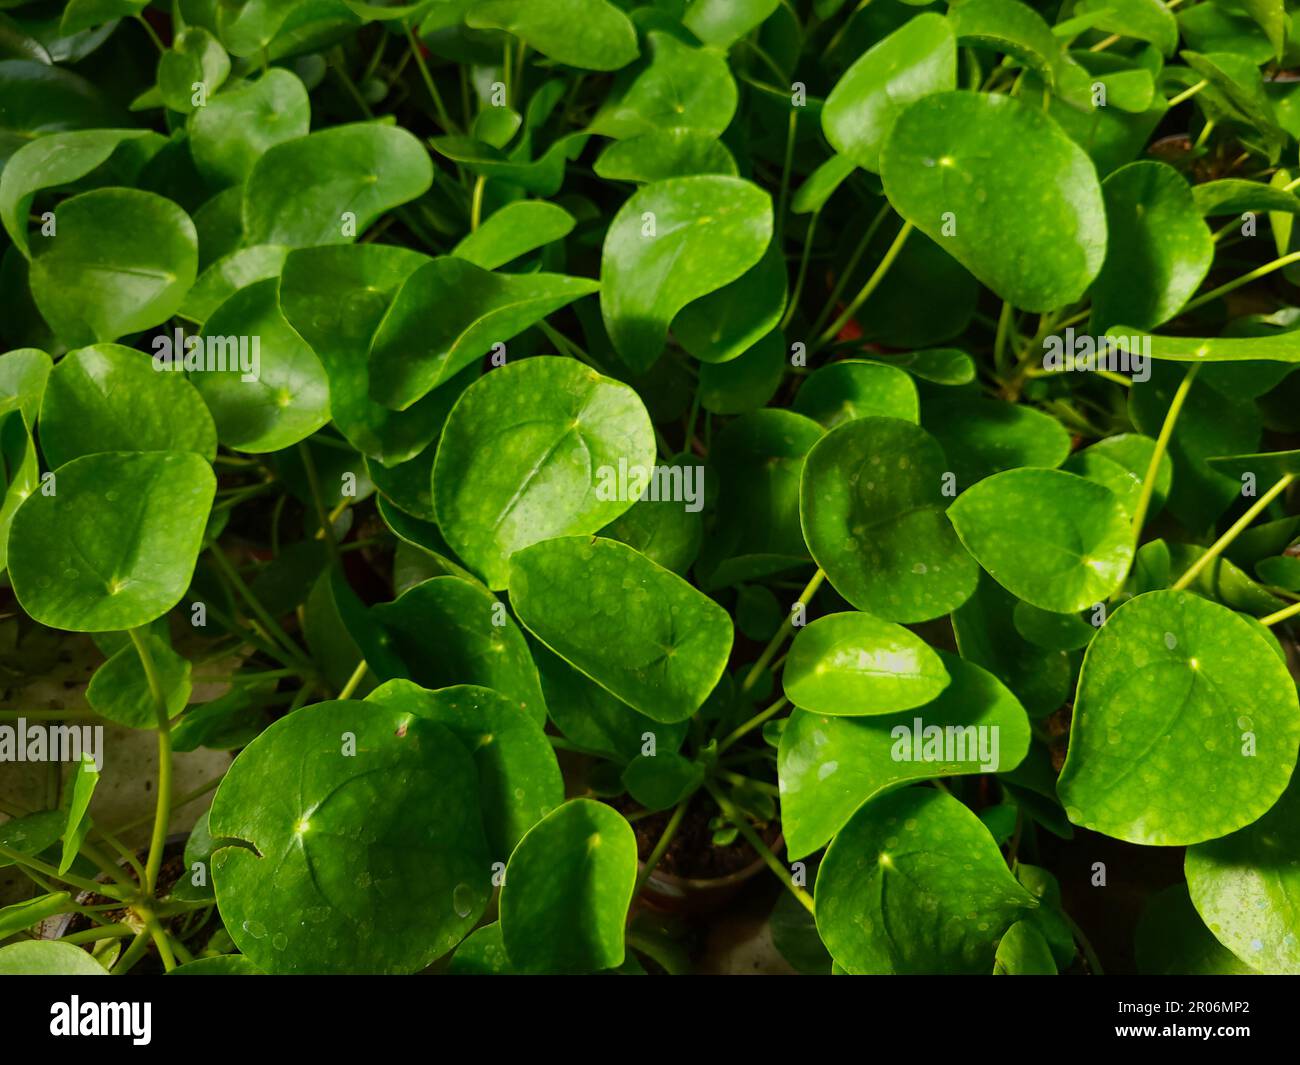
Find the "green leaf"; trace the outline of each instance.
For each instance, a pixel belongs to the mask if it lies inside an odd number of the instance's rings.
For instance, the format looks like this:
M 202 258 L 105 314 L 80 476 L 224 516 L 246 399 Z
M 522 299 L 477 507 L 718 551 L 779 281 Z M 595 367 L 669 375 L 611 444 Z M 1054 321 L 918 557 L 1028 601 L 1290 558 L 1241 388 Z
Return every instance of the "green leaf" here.
M 734 176 L 737 172 L 735 160 L 726 145 L 717 140 L 715 134 L 704 130 L 671 127 L 659 129 L 612 143 L 595 160 L 593 168 L 598 177 L 608 180 L 644 183 L 699 174 L 720 174 Z
M 1189 895 L 1188 885 L 1179 883 L 1152 895 L 1147 902 L 1136 929 L 1135 954 L 1139 971 L 1145 975 L 1249 975 L 1255 972 L 1218 941 L 1204 925 Z
M 1242 0 L 1242 6 L 1249 15 L 1264 31 L 1273 47 L 1275 57 L 1282 59 L 1288 33 L 1289 21 L 1283 0 Z
M 129 642 L 114 653 L 94 674 L 86 691 L 86 700 L 99 715 L 131 728 L 148 729 L 159 727 L 155 699 L 135 646 Z M 152 634 L 146 636 L 167 706 L 169 718 L 173 718 L 187 706 L 191 692 L 191 663 L 173 650 L 167 642 Z
M 1011 770 L 1023 760 L 1030 744 L 1029 724 L 1024 709 L 1012 693 L 989 672 L 951 653 L 937 652 L 952 681 L 935 700 L 913 711 L 886 716 L 844 717 L 794 710 L 782 731 L 778 754 L 782 825 L 790 859 L 798 859 L 816 851 L 837 833 L 859 807 L 876 796 L 910 781 Z
M 1072 822 L 1129 842 L 1168 846 L 1190 844 L 1226 835 L 1260 818 L 1281 795 L 1294 767 L 1300 736 L 1300 715 L 1295 686 L 1285 666 L 1254 626 L 1232 611 L 1187 591 L 1152 591 L 1119 606 L 1089 646 L 1082 667 L 1067 756 L 1057 790 Z
M 449 729 L 414 713 L 367 703 L 340 700 L 309 707 L 277 720 L 239 754 L 223 779 L 211 806 L 210 831 L 219 845 L 211 864 L 222 922 L 244 955 L 262 970 L 274 973 L 342 972 L 399 973 L 418 971 L 452 948 L 474 927 L 490 896 L 490 858 L 479 809 L 479 785 L 473 759 Z M 266 781 L 278 780 L 277 801 L 267 802 Z M 406 890 L 417 881 L 421 891 Z
M 1021 920 L 1010 926 L 998 945 L 993 970 L 994 975 L 1056 975 L 1057 971 L 1050 947 L 1043 935 L 1029 921 Z
M 509 275 L 492 273 L 454 255 L 430 260 L 410 274 L 399 290 L 376 333 L 368 356 L 371 398 L 393 409 L 405 410 L 467 366 L 561 308 L 599 289 L 598 283 L 589 279 L 550 274 Z
M 525 200 L 508 204 L 494 213 L 475 231 L 466 235 L 456 246 L 452 254 L 485 270 L 494 270 L 536 249 L 562 239 L 573 230 L 577 220 L 567 211 L 550 202 Z
M 270 146 L 253 164 L 245 184 L 242 212 L 245 244 L 281 244 L 289 247 L 349 243 L 363 234 L 382 214 L 425 193 L 432 183 L 432 165 L 427 151 L 413 135 L 400 128 L 371 122 L 333 127 Z
M 241 955 L 221 955 L 217 956 L 202 957 L 193 961 L 179 965 L 168 973 L 169 976 L 247 976 L 266 975 L 249 960 Z
M 373 338 L 402 284 L 428 258 L 411 250 L 388 245 L 364 244 L 294 250 L 286 260 L 279 287 L 280 309 L 288 323 L 312 349 L 328 376 L 329 414 L 337 428 L 363 455 L 395 467 L 415 458 L 435 440 L 460 390 L 452 383 L 403 411 L 394 411 L 371 399 L 368 354 Z M 426 468 L 421 489 L 427 494 L 430 487 Z
M 41 446 L 50 465 L 56 467 L 87 454 L 112 451 L 192 451 L 210 462 L 216 453 L 216 430 L 202 398 L 181 372 L 159 372 L 144 353 L 123 346 L 107 344 L 80 349 L 65 356 L 51 372 L 41 406 Z
M 1172 55 L 1178 45 L 1179 29 L 1173 13 L 1161 0 L 1079 0 L 1074 7 L 1075 14 L 1093 16 L 1092 24 L 1099 30 L 1153 43 L 1166 58 Z
M 958 92 L 931 95 L 911 105 L 898 119 L 881 153 L 881 173 L 889 200 L 900 214 L 941 246 L 1000 297 L 1023 310 L 1038 311 L 1057 309 L 1079 299 L 1102 267 L 1106 247 L 1105 212 L 1094 165 L 1050 118 L 1007 95 Z M 1033 185 L 1026 185 L 1020 174 L 1035 173 Z
M 1215 937 L 1249 968 L 1269 974 L 1297 974 L 1300 970 L 1300 851 L 1300 785 L 1293 783 L 1268 812 L 1251 824 L 1227 836 L 1201 843 L 1188 849 L 1185 864 L 1188 888 L 1196 910 Z
M 127 116 L 84 77 L 62 68 L 24 59 L 0 60 L 0 92 L 6 101 L 4 113 L 0 116 L 0 162 L 6 161 L 20 148 L 40 135 L 87 128 L 114 128 L 127 125 Z
M 55 941 L 30 940 L 9 945 L 0 949 L 0 975 L 31 977 L 45 975 L 75 976 L 108 975 L 107 970 L 86 951 L 74 945 Z
M 728 48 L 767 20 L 779 6 L 779 0 L 691 0 L 682 19 L 682 24 L 704 43 L 717 48 Z
M 162 53 L 159 61 L 157 80 L 163 103 L 171 110 L 187 115 L 205 106 L 207 97 L 215 95 L 230 73 L 230 59 L 225 49 L 207 30 L 197 26 L 186 28 L 177 34 L 171 48 Z M 195 96 L 200 93 L 203 104 L 196 101 Z
M 513 968 L 524 973 L 586 973 L 619 966 L 624 958 L 624 926 L 637 871 L 637 849 L 634 833 L 622 816 L 605 804 L 586 799 L 573 799 L 560 807 L 531 829 L 511 855 L 500 897 L 501 938 Z
M 482 0 L 468 11 L 465 24 L 475 29 L 502 29 L 520 38 L 542 54 L 559 63 L 590 70 L 609 71 L 620 69 L 639 57 L 635 26 L 624 13 L 606 0 Z
M 954 798 L 932 789 L 907 789 L 865 804 L 836 836 L 821 865 L 816 882 L 817 927 L 836 962 L 854 975 L 927 973 L 984 974 L 992 970 L 996 943 L 1011 924 L 1025 916 L 1037 903 L 1012 877 L 995 843 L 977 817 Z
M 1001 472 L 966 489 L 947 512 L 962 542 L 983 568 L 1014 595 L 1045 610 L 1065 613 L 1078 612 L 1110 598 L 1128 574 L 1135 550 L 1129 516 L 1114 493 L 1100 485 L 1065 471 L 1026 468 Z
M 207 356 L 203 365 L 190 374 L 190 381 L 197 387 L 212 414 L 221 444 L 246 452 L 274 452 L 304 440 L 329 421 L 330 384 L 318 357 L 284 318 L 278 303 L 279 279 L 272 278 L 244 287 L 224 302 L 205 322 L 196 354 Z
M 942 494 L 946 462 L 936 440 L 918 426 L 898 419 L 871 417 L 845 422 L 815 443 L 805 462 L 800 495 L 801 523 L 808 547 L 836 590 L 857 608 L 886 619 L 906 622 L 926 620 L 950 612 L 967 599 L 974 589 L 979 569 L 961 545 L 944 512 L 949 499 Z
M 373 615 L 390 632 L 394 650 L 403 659 L 413 679 L 427 688 L 443 688 L 460 682 L 495 689 L 540 726 L 546 720 L 546 708 L 538 675 L 522 633 L 506 612 L 504 604 L 481 586 L 456 576 L 441 576 L 428 579 L 403 592 L 395 601 L 374 606 Z
M 773 233 L 772 205 L 768 194 L 747 180 L 720 175 L 698 175 L 650 183 L 634 193 L 613 218 L 604 241 L 601 269 L 601 311 L 614 348 L 634 371 L 648 370 L 662 352 L 670 323 L 686 305 L 735 281 L 760 262 Z
M 71 898 L 68 892 L 61 891 L 40 896 L 0 908 L 0 940 L 10 937 L 19 932 L 32 927 L 49 918 L 68 911 Z M 4 958 L 0 955 L 0 974 L 5 971 L 3 967 Z
M 1283 212 L 1300 215 L 1300 198 L 1282 189 L 1259 182 L 1240 179 L 1222 179 L 1194 185 L 1192 191 L 1196 206 L 1204 216 L 1231 215 L 1240 215 L 1245 212 Z
M 703 784 L 705 776 L 704 767 L 673 752 L 665 751 L 651 756 L 639 755 L 630 762 L 623 772 L 621 779 L 631 797 L 648 810 L 667 810 L 685 800 Z
M 88 753 L 83 753 L 73 776 L 71 793 L 68 802 L 67 820 L 63 835 L 62 853 L 58 868 L 61 875 L 68 871 L 77 857 L 82 844 L 91 826 L 88 810 L 89 804 L 99 781 L 100 773 L 94 757 Z M 0 938 L 7 934 L 0 928 Z
M 1155 447 L 1155 440 L 1141 434 L 1125 433 L 1106 438 L 1070 456 L 1061 468 L 1105 486 L 1114 492 L 1127 512 L 1134 513 Z M 1162 509 L 1171 485 L 1173 464 L 1166 451 L 1159 462 L 1148 513 L 1154 517 Z
M 775 331 L 785 311 L 787 298 L 787 283 L 785 262 L 776 243 L 770 243 L 759 262 L 734 281 L 688 304 L 676 316 L 671 326 L 674 339 L 694 357 L 706 363 L 726 363 L 741 356 Z
M 510 584 L 511 601 L 523 625 L 554 652 L 629 705 L 657 721 L 669 723 L 688 719 L 703 703 L 723 673 L 732 644 L 732 624 L 724 610 L 679 577 L 619 542 L 595 537 L 571 536 L 543 541 L 518 552 L 512 560 Z
M 804 381 L 795 397 L 793 409 L 819 422 L 828 429 L 855 418 L 881 416 L 915 422 L 919 421 L 919 401 L 916 387 L 909 374 L 893 366 L 864 360 L 844 359 L 814 370 Z
M 654 432 L 639 396 L 627 386 L 600 375 L 573 360 L 545 357 L 513 362 L 492 371 L 469 387 L 452 411 L 442 435 L 434 465 L 434 504 L 442 531 L 459 556 L 495 590 L 506 587 L 510 555 L 517 550 L 553 536 L 595 532 L 629 508 L 645 490 L 632 484 L 638 468 L 648 478 L 655 464 Z M 620 491 L 620 468 L 628 469 L 627 484 Z
M 949 17 L 958 44 L 1002 53 L 1035 72 L 1049 85 L 1059 90 L 1065 88 L 1064 61 L 1060 45 L 1042 16 L 1030 6 L 1017 0 L 962 0 L 952 5 Z
M 32 856 L 38 855 L 59 840 L 63 833 L 67 820 L 66 813 L 61 810 L 45 810 L 11 819 L 0 824 L 0 846 L 23 855 Z M 14 860 L 0 854 L 0 869 L 14 865 Z
M 55 494 L 33 493 L 15 515 L 9 541 L 9 570 L 15 593 L 24 610 L 43 625 L 75 631 L 123 630 L 146 624 L 170 610 L 182 598 L 193 571 L 217 483 L 207 462 L 193 453 L 167 452 L 119 453 L 87 455 L 55 470 Z
M 563 184 L 566 161 L 576 157 L 584 147 L 588 134 L 575 133 L 560 138 L 551 144 L 542 156 L 531 162 L 514 159 L 488 143 L 461 136 L 434 137 L 429 143 L 437 152 L 464 166 L 474 174 L 488 178 L 497 178 L 540 196 L 553 196 Z
M 203 269 L 178 311 L 178 315 L 201 325 L 228 299 L 238 291 L 260 281 L 280 277 L 290 250 L 276 245 L 256 245 L 232 252 Z
M 499 920 L 478 928 L 465 939 L 457 949 L 447 971 L 449 975 L 519 975 L 512 966 L 505 951 Z
M 88 175 L 111 160 L 131 160 L 128 171 L 143 161 L 163 143 L 159 135 L 143 130 L 87 130 L 68 133 L 56 133 L 41 137 L 19 148 L 0 172 L 0 218 L 16 247 L 29 259 L 28 217 L 34 198 L 39 191 L 71 184 Z
M 299 78 L 289 71 L 278 67 L 269 70 L 256 81 L 244 83 L 215 96 L 203 107 L 195 109 L 187 124 L 195 166 L 211 185 L 218 188 L 241 184 L 267 150 L 278 144 L 305 136 L 310 126 L 310 103 L 306 89 Z
M 1131 322 L 1147 330 L 1173 317 L 1199 288 L 1214 258 L 1214 243 L 1185 179 L 1169 165 L 1145 160 L 1121 168 L 1106 178 L 1102 188 L 1108 224 L 1107 259 L 1092 288 L 1092 322 L 1101 331 L 1114 322 Z
M 782 676 L 785 693 L 795 707 L 831 716 L 859 716 L 889 714 L 930 703 L 948 684 L 950 678 L 940 658 L 926 643 L 902 626 L 862 613 L 845 612 L 824 616 L 799 629 L 790 648 Z
M 108 341 L 161 324 L 179 308 L 197 273 L 197 233 L 188 215 L 174 203 L 151 193 L 122 187 L 90 191 L 62 202 L 56 215 L 57 232 L 34 257 L 30 273 L 31 293 L 42 315 L 69 347 Z
M 947 468 L 955 474 L 958 490 L 964 490 L 984 478 L 1002 471 L 1023 467 L 1056 468 L 1070 455 L 1071 441 L 1069 433 L 1055 418 L 1031 407 L 972 396 L 958 395 L 927 402 L 922 412 L 923 427 L 936 438 L 948 460 Z
M 738 357 L 723 363 L 705 363 L 700 368 L 699 375 L 701 408 L 716 414 L 739 414 L 762 409 L 774 396 L 781 384 L 787 367 L 785 339 L 779 331 L 773 330 Z
M 736 110 L 738 94 L 724 55 L 716 50 L 689 46 L 668 33 L 652 29 L 646 36 L 649 56 L 617 77 L 611 92 L 589 126 L 588 132 L 618 138 L 634 137 L 664 129 L 687 128 L 718 136 L 728 127 Z
M 1293 331 L 1270 332 L 1262 336 L 1244 336 L 1211 338 L 1149 335 L 1135 326 L 1113 325 L 1107 332 L 1107 336 L 1114 339 L 1119 350 L 1129 351 L 1139 344 L 1138 354 L 1147 354 L 1152 358 L 1177 362 L 1213 362 L 1272 361 L 1287 363 L 1300 362 L 1300 350 Z
M 899 115 L 911 102 L 936 92 L 956 89 L 957 49 L 952 23 L 939 14 L 927 12 L 914 17 L 861 55 L 838 81 L 827 98 L 820 117 L 827 140 L 840 153 L 868 171 L 880 171 L 880 152 Z M 967 4 L 954 10 L 959 14 L 973 5 L 977 0 L 968 0 Z
M 393 680 L 377 688 L 365 701 L 435 721 L 457 737 L 474 759 L 478 774 L 482 815 L 493 859 L 505 861 L 518 842 L 533 825 L 564 803 L 564 785 L 556 758 L 538 720 L 516 702 L 495 690 L 462 684 L 431 692 L 405 680 Z

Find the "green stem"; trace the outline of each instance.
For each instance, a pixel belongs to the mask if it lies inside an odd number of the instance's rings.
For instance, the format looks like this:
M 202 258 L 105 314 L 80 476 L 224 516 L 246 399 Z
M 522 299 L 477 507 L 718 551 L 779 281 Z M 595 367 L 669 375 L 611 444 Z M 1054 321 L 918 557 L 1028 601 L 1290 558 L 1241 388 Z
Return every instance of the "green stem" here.
M 1203 80 L 1166 101 L 1170 110 L 1198 93 L 1209 85 L 1208 80 Z
M 1066 922 L 1083 953 L 1092 975 L 1100 976 L 1104 974 L 1100 961 L 1087 937 L 1075 921 L 1063 909 L 1058 911 Z
M 423 81 L 429 93 L 438 116 L 439 121 L 446 133 L 459 133 L 458 127 L 451 119 L 444 106 L 442 99 L 429 70 L 420 51 L 420 46 L 411 28 L 408 24 L 405 29 L 412 56 L 415 60 Z
M 1154 490 L 1161 461 L 1166 452 L 1181 410 L 1201 364 L 1193 364 L 1176 390 L 1156 441 L 1133 516 L 1132 526 L 1135 544 L 1139 541 Z
M 1194 562 L 1172 586 L 1172 590 L 1180 590 L 1188 587 L 1201 571 L 1221 554 L 1241 532 L 1245 530 L 1260 513 L 1295 480 L 1296 474 L 1286 473 L 1266 492 L 1203 554 Z
M 367 664 L 364 658 L 363 658 L 338 694 L 338 700 L 347 700 L 352 696 L 360 684 L 367 671 Z
M 636 880 L 633 893 L 634 898 L 638 895 L 667 851 L 681 824 L 691 800 L 691 795 L 677 805 L 651 853 L 646 860 Z
M 19 865 L 36 871 L 51 879 L 72 885 L 83 891 L 99 894 L 125 902 L 127 896 L 120 888 L 114 885 L 94 882 L 69 872 L 61 873 L 54 867 L 36 858 L 0 845 L 0 855 Z
M 836 280 L 826 304 L 818 315 L 810 330 L 810 335 L 816 336 L 833 312 L 842 295 L 845 288 L 869 246 L 876 233 L 892 211 L 890 204 L 885 203 L 876 214 Z
M 1300 260 L 1300 250 L 1278 258 L 1240 277 L 1194 299 L 1183 307 L 1183 312 L 1190 311 L 1234 290 Z
M 787 131 L 787 138 L 777 203 L 775 243 L 777 248 L 783 248 L 783 233 L 789 189 L 797 127 L 797 113 L 793 105 L 790 109 Z
M 770 706 L 756 714 L 725 737 L 719 744 L 717 752 L 719 756 L 754 729 L 759 727 L 776 714 L 788 704 L 788 700 L 783 696 Z
M 778 786 L 748 777 L 736 772 L 725 769 L 718 769 L 715 774 L 719 777 L 738 787 L 748 787 L 756 789 L 774 797 L 780 797 L 780 790 Z
M 153 828 L 145 869 L 144 893 L 154 896 L 163 857 L 171 814 L 172 784 L 172 752 L 169 714 L 160 678 L 147 641 L 147 628 L 135 628 L 128 631 L 140 659 L 155 708 L 158 731 L 158 787 Z
M 218 545 L 212 544 L 211 553 L 223 575 L 228 579 L 273 640 L 281 644 L 283 649 L 290 657 L 289 665 L 297 664 L 311 670 L 311 664 L 303 655 L 301 651 L 256 597 Z
M 482 208 L 486 177 L 481 174 L 476 177 L 473 189 L 471 204 L 470 224 L 471 232 L 477 231 L 481 223 Z
M 298 448 L 306 475 L 312 500 L 331 561 L 337 564 L 339 557 L 338 545 L 334 534 L 333 525 L 324 502 L 317 471 L 309 446 L 306 441 L 299 441 Z
M 149 931 L 151 937 L 157 948 L 164 967 L 164 971 L 170 973 L 177 965 L 171 949 L 170 939 L 153 913 L 145 908 L 141 914 Z
M 1280 622 L 1288 619 L 1300 613 L 1300 602 L 1296 602 L 1287 607 L 1259 619 L 1261 624 L 1267 626 L 1271 626 Z
M 129 972 L 144 954 L 147 949 L 150 939 L 150 935 L 147 929 L 138 933 L 118 960 L 111 971 L 113 975 L 123 975 Z
M 904 224 L 875 270 L 859 292 L 840 315 L 818 338 L 817 343 L 818 347 L 824 346 L 836 337 L 848 322 L 852 320 L 857 311 L 881 283 L 902 249 L 914 227 L 910 221 Z
M 806 607 L 824 580 L 827 574 L 819 567 L 810 579 L 777 631 L 751 668 L 741 686 L 742 693 L 750 690 L 793 628 L 793 618 L 799 606 Z
M 814 900 L 805 890 L 794 883 L 791 873 L 766 845 L 746 820 L 718 790 L 706 784 L 706 788 L 722 810 L 724 814 L 735 826 L 740 833 L 751 845 L 769 868 L 804 907 L 811 914 L 815 915 Z
M 814 235 L 820 218 L 821 208 L 818 208 L 811 216 L 805 238 L 795 285 L 779 327 L 784 331 L 795 314 L 805 284 Z
M 58 941 L 63 943 L 74 944 L 88 943 L 111 938 L 123 938 L 137 934 L 135 929 L 125 924 L 111 924 L 74 933 L 60 937 Z
M 137 14 L 133 17 L 143 28 L 160 53 L 164 53 L 168 50 L 143 14 Z

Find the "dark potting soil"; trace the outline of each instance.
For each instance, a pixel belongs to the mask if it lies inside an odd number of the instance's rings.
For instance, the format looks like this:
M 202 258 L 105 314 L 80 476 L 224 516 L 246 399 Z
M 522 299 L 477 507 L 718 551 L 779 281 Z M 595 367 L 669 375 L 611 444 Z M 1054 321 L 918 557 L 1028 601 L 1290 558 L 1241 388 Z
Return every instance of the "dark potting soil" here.
M 712 802 L 697 794 L 689 807 L 667 851 L 657 866 L 657 870 L 677 876 L 692 879 L 708 879 L 724 877 L 743 870 L 758 860 L 759 855 L 749 843 L 740 837 L 726 847 L 714 846 L 709 821 L 718 813 Z M 671 816 L 672 810 L 666 810 L 633 822 L 639 857 L 643 862 L 648 858 L 661 836 Z M 760 831 L 764 842 L 771 845 L 779 834 L 779 825 L 773 822 Z M 624 798 L 624 805 L 633 805 Z
M 182 853 L 178 852 L 164 859 L 160 867 L 158 879 L 159 896 L 163 898 L 181 877 L 186 868 Z M 68 934 L 88 930 L 97 925 L 87 917 L 81 914 L 73 914 L 66 931 Z M 123 908 L 97 912 L 104 923 L 119 923 L 127 917 L 127 908 Z M 109 904 L 115 901 L 109 897 L 97 894 L 91 894 L 81 899 L 80 904 L 84 906 L 93 906 Z

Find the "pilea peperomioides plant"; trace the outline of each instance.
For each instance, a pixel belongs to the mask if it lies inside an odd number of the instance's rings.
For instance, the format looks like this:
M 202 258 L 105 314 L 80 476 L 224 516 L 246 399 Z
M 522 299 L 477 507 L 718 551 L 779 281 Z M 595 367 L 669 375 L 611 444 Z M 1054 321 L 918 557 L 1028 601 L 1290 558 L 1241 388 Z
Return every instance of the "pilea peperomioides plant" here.
M 704 934 L 737 895 L 771 908 L 772 970 L 830 973 L 1300 973 L 1300 718 L 1290 620 L 1300 614 L 1300 251 L 1296 249 L 1300 44 L 1282 0 L 952 0 L 423 0 L 415 3 L 14 0 L 0 14 L 0 417 L 0 566 L 0 774 L 0 973 L 675 973 L 718 968 Z M 134 731 L 157 734 L 144 816 L 109 811 L 98 782 L 134 772 L 115 757 Z M 221 768 L 193 788 L 176 783 L 181 755 L 203 749 Z M 86 667 L 50 700 L 58 661 Z

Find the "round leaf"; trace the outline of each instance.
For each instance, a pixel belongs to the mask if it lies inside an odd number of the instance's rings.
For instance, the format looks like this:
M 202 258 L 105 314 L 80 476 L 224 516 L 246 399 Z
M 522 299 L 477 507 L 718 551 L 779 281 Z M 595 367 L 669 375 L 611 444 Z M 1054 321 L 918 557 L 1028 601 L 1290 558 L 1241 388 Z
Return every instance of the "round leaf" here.
M 611 341 L 628 365 L 639 372 L 649 368 L 661 354 L 670 322 L 684 306 L 740 278 L 759 262 L 772 237 L 772 205 L 768 194 L 747 180 L 720 175 L 698 175 L 655 182 L 641 188 L 621 208 L 610 225 L 603 247 L 601 274 L 601 310 Z
M 216 430 L 204 401 L 182 373 L 156 369 L 146 354 L 113 343 L 79 349 L 66 355 L 51 372 L 41 406 L 41 446 L 50 466 L 57 467 L 86 454 L 110 451 L 191 451 L 210 461 L 216 454 Z
M 188 124 L 191 151 L 199 172 L 214 186 L 223 187 L 242 183 L 260 157 L 274 145 L 307 135 L 310 123 L 310 104 L 306 88 L 292 72 L 279 67 L 268 70 L 258 81 L 243 84 L 212 97 L 205 106 L 195 110 Z
M 823 437 L 807 455 L 801 485 L 800 512 L 804 535 L 812 554 L 838 592 L 859 609 L 890 620 L 921 621 L 948 613 L 967 599 L 974 590 L 979 569 L 961 545 L 944 512 L 949 500 L 943 494 L 944 457 L 935 439 L 919 427 L 899 419 L 871 417 L 846 422 Z
M 932 789 L 909 789 L 881 797 L 863 806 L 834 839 L 822 863 L 816 881 L 817 929 L 837 963 L 852 974 L 985 974 L 992 971 L 996 944 L 1008 927 L 1038 905 L 1036 901 L 1011 875 L 995 842 L 978 818 L 954 798 Z
M 1281 795 L 1294 768 L 1300 739 L 1300 714 L 1295 685 L 1285 666 L 1254 626 L 1231 610 L 1185 591 L 1154 591 L 1136 597 L 1117 609 L 1088 647 L 1081 672 L 1066 761 L 1057 788 L 1071 822 L 1134 843 L 1166 846 L 1192 844 L 1226 835 L 1260 818 Z
M 1006 471 L 985 479 L 965 491 L 947 512 L 962 542 L 984 569 L 1017 597 L 1043 609 L 1060 613 L 1076 612 L 1108 599 L 1125 580 L 1135 553 L 1129 517 L 1114 492 L 1094 482 L 1064 471 L 1026 468 Z
M 509 575 L 508 560 L 514 551 L 552 536 L 595 532 L 629 508 L 641 494 L 630 489 L 637 468 L 647 477 L 654 466 L 656 449 L 651 423 L 638 395 L 630 387 L 598 374 L 573 360 L 545 357 L 510 363 L 489 373 L 469 387 L 449 415 L 434 464 L 434 504 L 441 530 L 460 557 L 494 589 L 505 588 Z M 628 470 L 626 491 L 619 491 L 620 469 Z
M 241 752 L 225 776 L 210 808 L 210 831 L 219 845 L 212 862 L 217 901 L 224 924 L 243 954 L 264 971 L 276 973 L 401 973 L 417 971 L 451 949 L 472 929 L 489 901 L 491 866 L 479 808 L 479 786 L 473 761 L 459 741 L 444 727 L 411 712 L 354 701 L 338 701 L 305 708 L 275 722 Z M 268 801 L 267 781 L 277 781 L 274 801 Z
M 625 702 L 654 720 L 669 723 L 687 719 L 702 705 L 721 677 L 732 645 L 733 629 L 726 611 L 681 578 L 618 541 L 586 536 L 574 536 L 544 541 L 519 551 L 511 562 L 510 599 L 523 625 L 558 655 Z
M 519 37 L 542 54 L 557 62 L 580 68 L 601 71 L 618 70 L 638 57 L 635 27 L 627 15 L 607 0 L 484 0 L 472 7 L 466 15 L 466 25 L 476 29 L 502 29 Z
M 193 222 L 179 206 L 157 195 L 133 189 L 110 188 L 91 191 L 62 202 L 56 214 L 57 234 L 35 255 L 30 272 L 31 291 L 39 310 L 57 334 L 72 347 L 106 341 L 156 326 L 176 312 L 196 277 L 198 260 L 197 235 Z
M 1008 95 L 955 92 L 929 96 L 913 104 L 899 117 L 881 153 L 881 171 L 887 196 L 900 214 L 944 248 L 1001 298 L 1026 311 L 1049 311 L 1079 300 L 1102 266 L 1106 247 L 1105 212 L 1095 168 L 1083 151 L 1046 115 Z M 1022 180 L 1032 172 L 1033 183 Z
M 582 973 L 617 967 L 624 959 L 624 926 L 637 871 L 637 849 L 634 833 L 624 818 L 610 807 L 588 799 L 576 799 L 564 804 L 531 829 L 511 855 L 500 897 L 500 921 L 503 944 L 513 967 L 523 973 Z
M 841 613 L 824 616 L 799 630 L 791 646 L 782 676 L 785 693 L 795 706 L 821 714 L 847 716 L 888 714 L 929 703 L 949 684 L 949 676 L 937 653 L 905 627 L 862 613 Z
M 9 543 L 9 568 L 15 594 L 26 612 L 46 626 L 76 631 L 107 631 L 134 628 L 156 619 L 178 603 L 190 582 L 217 485 L 209 464 L 193 453 L 168 452 L 112 453 L 82 456 L 55 471 L 54 494 L 33 493 L 14 516 Z

